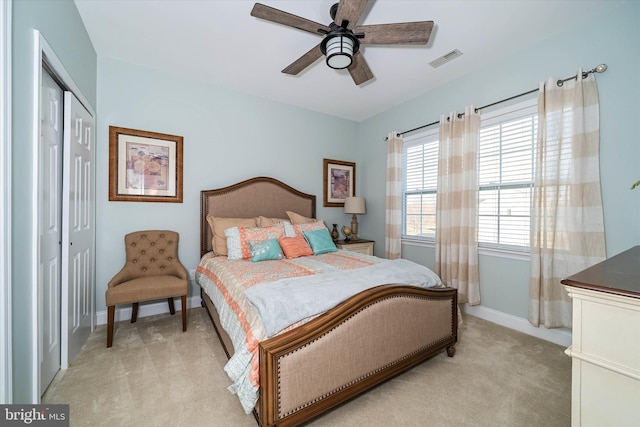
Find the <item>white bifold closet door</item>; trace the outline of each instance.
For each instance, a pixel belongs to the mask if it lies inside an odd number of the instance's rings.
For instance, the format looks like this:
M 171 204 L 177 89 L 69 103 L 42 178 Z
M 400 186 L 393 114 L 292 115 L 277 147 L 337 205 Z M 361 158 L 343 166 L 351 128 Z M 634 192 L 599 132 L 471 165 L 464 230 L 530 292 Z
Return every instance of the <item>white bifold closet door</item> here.
M 40 366 L 40 394 L 44 392 L 60 368 L 61 364 L 61 296 L 62 284 L 61 280 L 63 267 L 62 256 L 62 203 L 63 135 L 63 91 L 46 70 L 42 69 L 40 112 L 39 185 L 39 267 L 40 285 L 39 296 Z
M 95 128 L 94 119 L 71 92 L 65 92 L 64 97 L 65 106 L 64 155 L 65 163 L 63 178 L 63 193 L 66 199 L 63 205 L 62 242 L 64 268 L 62 276 L 63 289 L 62 294 L 62 341 L 67 343 L 66 350 L 62 351 L 62 367 L 66 368 L 78 353 L 94 328 L 95 308 L 94 296 L 95 288 Z
M 39 152 L 39 230 L 39 264 L 40 288 L 39 292 L 40 368 L 40 394 L 44 393 L 60 368 L 66 368 L 78 353 L 95 326 L 95 151 L 95 132 L 94 119 L 71 92 L 64 92 L 47 71 L 43 68 L 41 94 L 41 134 Z

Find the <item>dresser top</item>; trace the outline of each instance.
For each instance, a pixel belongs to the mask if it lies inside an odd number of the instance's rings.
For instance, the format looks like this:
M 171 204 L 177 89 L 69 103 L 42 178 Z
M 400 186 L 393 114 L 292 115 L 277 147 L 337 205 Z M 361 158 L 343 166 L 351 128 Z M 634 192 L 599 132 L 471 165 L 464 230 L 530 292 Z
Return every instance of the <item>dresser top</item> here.
M 560 282 L 564 285 L 588 289 L 596 291 L 615 294 L 640 299 L 640 246 L 636 246 L 582 271 L 566 278 Z

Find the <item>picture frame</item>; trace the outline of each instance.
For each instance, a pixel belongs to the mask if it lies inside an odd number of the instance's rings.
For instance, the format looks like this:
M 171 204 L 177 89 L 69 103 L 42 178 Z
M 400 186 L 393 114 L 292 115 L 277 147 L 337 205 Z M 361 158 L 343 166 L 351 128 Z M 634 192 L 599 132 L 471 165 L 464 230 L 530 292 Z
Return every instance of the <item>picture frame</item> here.
M 179 136 L 120 127 L 109 126 L 109 201 L 159 202 L 183 203 L 183 137 Z
M 323 207 L 344 207 L 344 202 L 347 197 L 353 197 L 355 194 L 355 188 L 356 166 L 355 162 L 344 161 L 328 159 L 323 159 Z

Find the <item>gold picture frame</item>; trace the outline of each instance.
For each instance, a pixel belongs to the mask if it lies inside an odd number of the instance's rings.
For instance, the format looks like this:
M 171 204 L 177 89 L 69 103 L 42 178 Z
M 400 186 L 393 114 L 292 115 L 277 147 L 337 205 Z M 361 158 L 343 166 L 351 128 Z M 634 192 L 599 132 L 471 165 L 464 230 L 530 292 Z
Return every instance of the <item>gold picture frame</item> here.
M 183 137 L 179 136 L 126 128 L 109 126 L 109 201 L 163 202 L 183 203 Z
M 323 159 L 323 207 L 343 207 L 346 198 L 355 196 L 355 184 L 356 164 L 353 162 L 342 161 L 329 159 Z

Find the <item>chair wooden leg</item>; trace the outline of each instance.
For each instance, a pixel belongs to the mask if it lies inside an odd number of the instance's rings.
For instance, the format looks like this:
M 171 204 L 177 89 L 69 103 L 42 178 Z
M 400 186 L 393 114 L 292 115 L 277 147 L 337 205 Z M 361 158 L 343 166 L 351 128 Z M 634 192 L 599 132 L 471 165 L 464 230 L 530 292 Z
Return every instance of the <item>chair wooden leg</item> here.
M 182 320 L 183 332 L 185 332 L 187 328 L 186 318 L 187 308 L 186 299 L 186 295 L 182 295 L 181 297 L 182 311 Z
M 132 306 L 132 310 L 131 323 L 135 323 L 137 321 L 138 309 L 138 303 L 133 303 Z
M 172 298 L 167 298 L 170 312 L 171 315 L 174 315 L 175 313 L 174 299 Z
M 112 347 L 113 337 L 114 324 L 115 310 L 115 306 L 109 306 L 108 309 L 108 315 L 107 336 L 107 348 L 108 348 Z

